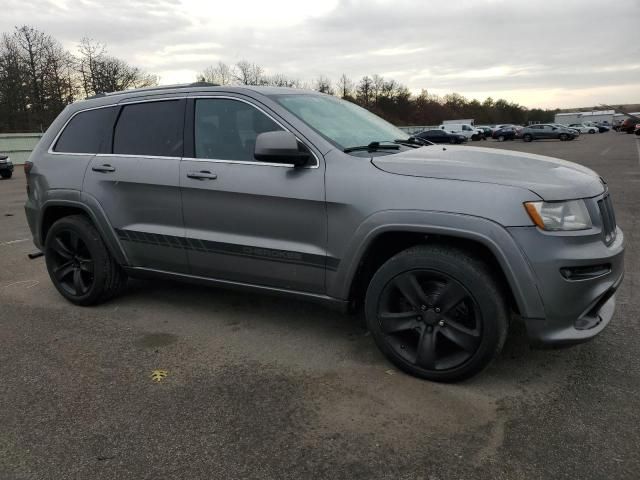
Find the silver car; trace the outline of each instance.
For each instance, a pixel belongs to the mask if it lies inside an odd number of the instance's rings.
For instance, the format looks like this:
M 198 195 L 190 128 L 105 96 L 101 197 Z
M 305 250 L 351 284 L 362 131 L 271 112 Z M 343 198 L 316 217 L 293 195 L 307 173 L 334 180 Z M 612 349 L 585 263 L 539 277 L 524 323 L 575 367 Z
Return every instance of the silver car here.
M 532 343 L 558 345 L 585 342 L 600 333 L 614 316 L 615 293 L 623 278 L 623 234 L 616 224 L 612 200 L 605 182 L 592 170 L 570 162 L 524 153 L 450 145 L 427 145 L 356 105 L 327 95 L 297 89 L 205 86 L 200 84 L 107 94 L 68 106 L 51 125 L 25 165 L 28 184 L 27 216 L 36 246 L 43 249 L 53 286 L 70 302 L 89 306 L 112 298 L 124 289 L 127 277 L 164 277 L 260 293 L 296 296 L 351 312 L 363 309 L 374 340 L 390 361 L 413 375 L 436 381 L 454 381 L 472 376 L 487 366 L 500 352 L 514 314 L 523 320 Z

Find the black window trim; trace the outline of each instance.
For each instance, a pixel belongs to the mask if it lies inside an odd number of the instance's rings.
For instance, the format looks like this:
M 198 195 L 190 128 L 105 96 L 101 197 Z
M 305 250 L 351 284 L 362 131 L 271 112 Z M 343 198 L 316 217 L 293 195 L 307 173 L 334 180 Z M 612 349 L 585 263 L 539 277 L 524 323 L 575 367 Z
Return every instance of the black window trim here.
M 191 161 L 237 164 L 266 166 L 273 167 L 296 168 L 293 164 L 255 161 L 247 160 L 216 159 L 202 158 L 194 158 L 195 150 L 194 146 L 195 140 L 195 130 L 194 126 L 195 120 L 195 102 L 200 99 L 224 99 L 233 100 L 245 103 L 258 110 L 287 132 L 293 133 L 297 140 L 307 148 L 314 158 L 316 164 L 302 167 L 301 168 L 307 169 L 315 169 L 319 168 L 320 162 L 318 157 L 311 147 L 286 125 L 264 109 L 252 102 L 243 98 L 232 96 L 226 94 L 218 95 L 211 95 L 193 94 L 188 97 L 186 110 L 185 129 L 185 156 L 182 160 Z M 186 156 L 188 151 L 192 156 L 190 157 Z
M 149 99 L 149 98 L 142 100 L 126 99 L 116 103 L 83 109 L 73 113 L 60 130 L 51 143 L 48 149 L 47 153 L 52 155 L 81 156 L 111 157 L 140 158 L 151 158 L 180 159 L 184 157 L 168 156 L 160 156 L 133 154 L 119 154 L 107 153 L 85 152 L 87 153 L 54 151 L 54 148 L 59 138 L 72 120 L 77 115 L 89 111 L 106 108 L 115 108 L 119 109 L 114 123 L 112 127 L 111 138 L 111 152 L 113 152 L 113 133 L 119 117 L 124 106 L 142 103 L 157 102 L 175 100 L 181 100 L 186 101 L 187 97 L 186 95 L 179 96 L 165 97 Z

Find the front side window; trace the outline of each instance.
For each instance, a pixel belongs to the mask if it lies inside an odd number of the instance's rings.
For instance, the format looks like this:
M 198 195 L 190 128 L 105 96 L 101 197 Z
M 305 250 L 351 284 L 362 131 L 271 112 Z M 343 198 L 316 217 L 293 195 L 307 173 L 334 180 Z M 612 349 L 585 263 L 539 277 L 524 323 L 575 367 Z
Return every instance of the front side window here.
M 120 114 L 114 131 L 113 148 L 113 154 L 178 157 L 182 156 L 183 148 L 183 136 L 184 102 L 180 100 L 169 100 L 167 101 L 147 102 L 125 105 Z
M 254 153 L 256 138 L 260 133 L 283 130 L 278 124 L 256 108 L 251 105 L 241 101 L 229 99 L 197 99 L 195 103 L 194 136 L 195 158 L 247 161 L 255 161 Z
M 340 149 L 364 145 L 368 145 L 373 142 L 383 142 L 406 138 L 407 134 L 381 118 L 350 102 L 324 95 L 306 94 L 285 94 L 283 95 L 273 95 L 272 98 L 287 110 Z
M 110 138 L 113 125 L 118 110 L 117 107 L 105 107 L 86 111 L 78 113 L 71 119 L 58 139 L 53 149 L 55 152 L 68 153 L 84 153 L 88 154 L 109 153 L 110 147 Z

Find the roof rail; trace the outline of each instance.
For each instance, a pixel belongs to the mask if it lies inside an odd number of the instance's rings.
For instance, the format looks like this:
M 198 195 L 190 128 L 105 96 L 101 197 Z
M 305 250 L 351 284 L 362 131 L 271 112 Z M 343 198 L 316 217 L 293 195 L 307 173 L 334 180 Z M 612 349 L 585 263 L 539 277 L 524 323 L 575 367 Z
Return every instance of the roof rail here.
M 203 81 L 200 81 L 187 84 L 182 84 L 164 85 L 134 89 L 118 91 L 114 92 L 104 92 L 98 93 L 86 99 L 93 99 L 108 96 L 120 95 L 129 93 L 142 92 L 148 92 L 161 90 L 174 89 L 186 88 L 201 87 L 210 87 L 221 86 L 218 84 Z

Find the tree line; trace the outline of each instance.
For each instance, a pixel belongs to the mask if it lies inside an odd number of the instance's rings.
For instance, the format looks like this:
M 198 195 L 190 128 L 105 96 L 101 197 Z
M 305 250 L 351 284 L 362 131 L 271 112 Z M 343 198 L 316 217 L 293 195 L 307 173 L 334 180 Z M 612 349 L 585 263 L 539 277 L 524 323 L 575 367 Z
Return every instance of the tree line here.
M 81 38 L 75 52 L 68 51 L 52 36 L 29 26 L 22 26 L 9 33 L 3 33 L 0 39 L 0 132 L 19 132 L 44 131 L 67 104 L 96 94 L 157 85 L 160 79 L 108 53 L 105 45 L 89 38 Z M 531 121 L 550 122 L 557 110 L 530 109 L 503 99 L 470 100 L 456 93 L 438 96 L 423 90 L 414 96 L 405 85 L 377 74 L 367 75 L 355 81 L 344 74 L 334 82 L 322 74 L 311 83 L 279 73 L 268 74 L 266 69 L 258 64 L 243 60 L 233 64 L 221 62 L 204 68 L 195 80 L 225 85 L 262 85 L 312 89 L 351 101 L 398 125 L 435 125 L 446 119 L 474 118 L 477 124 L 514 123 L 523 124 Z
M 0 132 L 21 132 L 44 131 L 67 104 L 100 93 L 156 85 L 159 78 L 148 74 L 118 58 L 108 54 L 105 45 L 88 38 L 81 39 L 75 53 L 69 52 L 53 37 L 30 26 L 22 26 L 9 33 L 3 33 L 0 39 Z

